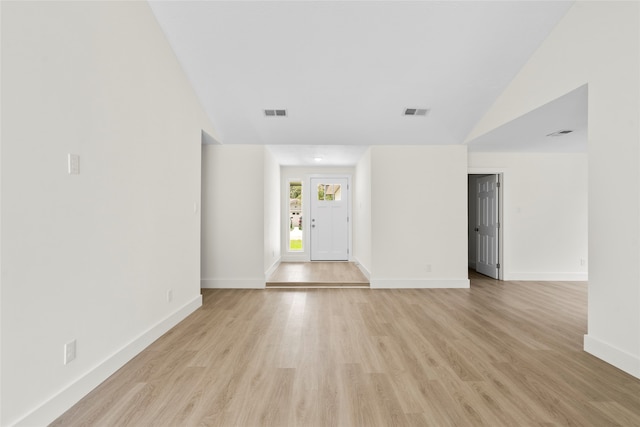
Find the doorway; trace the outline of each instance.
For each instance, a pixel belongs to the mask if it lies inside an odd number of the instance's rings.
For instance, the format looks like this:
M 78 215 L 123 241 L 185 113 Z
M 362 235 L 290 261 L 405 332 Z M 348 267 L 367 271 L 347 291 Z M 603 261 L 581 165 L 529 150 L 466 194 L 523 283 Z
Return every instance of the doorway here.
M 468 250 L 469 268 L 478 273 L 496 279 L 502 280 L 503 265 L 501 261 L 502 253 L 503 230 L 501 225 L 502 189 L 502 176 L 498 174 L 468 174 Z
M 311 246 L 310 257 L 311 261 L 347 261 L 349 257 L 349 188 L 348 179 L 344 177 L 312 177 L 310 183 L 310 194 L 311 198 L 310 233 Z

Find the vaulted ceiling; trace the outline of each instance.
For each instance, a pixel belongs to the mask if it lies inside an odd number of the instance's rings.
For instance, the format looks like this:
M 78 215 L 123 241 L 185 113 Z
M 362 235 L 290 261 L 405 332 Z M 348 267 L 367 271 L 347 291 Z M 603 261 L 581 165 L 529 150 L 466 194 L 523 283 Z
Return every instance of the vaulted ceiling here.
M 470 131 L 571 6 L 573 2 L 561 1 L 150 1 L 152 9 L 218 133 L 219 142 L 226 144 L 262 144 L 272 146 L 282 164 L 303 164 L 311 161 L 312 153 L 336 151 L 343 159 L 359 156 L 365 146 L 383 144 L 462 144 Z M 430 109 L 425 116 L 405 116 L 405 108 Z M 286 117 L 265 116 L 265 109 L 286 109 Z

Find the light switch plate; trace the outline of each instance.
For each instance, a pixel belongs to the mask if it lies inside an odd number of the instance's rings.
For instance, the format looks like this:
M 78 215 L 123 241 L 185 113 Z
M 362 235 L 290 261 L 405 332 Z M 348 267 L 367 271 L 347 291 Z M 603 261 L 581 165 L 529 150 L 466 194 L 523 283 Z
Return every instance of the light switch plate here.
M 69 153 L 68 156 L 68 173 L 72 175 L 79 175 L 79 155 Z
M 76 340 L 74 340 L 64 345 L 64 364 L 66 365 L 72 361 L 76 358 Z

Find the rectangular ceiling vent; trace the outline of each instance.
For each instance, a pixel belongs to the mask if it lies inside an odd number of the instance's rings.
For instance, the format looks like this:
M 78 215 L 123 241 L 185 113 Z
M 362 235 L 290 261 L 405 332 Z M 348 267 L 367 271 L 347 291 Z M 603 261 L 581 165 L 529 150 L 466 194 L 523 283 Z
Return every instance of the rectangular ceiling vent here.
M 407 116 L 425 116 L 429 113 L 430 109 L 418 108 L 406 108 L 404 111 L 404 115 Z
M 287 117 L 287 111 L 284 109 L 266 109 L 265 108 L 264 113 L 266 117 Z
M 571 130 L 560 130 L 547 135 L 547 136 L 552 137 L 562 136 L 574 132 Z

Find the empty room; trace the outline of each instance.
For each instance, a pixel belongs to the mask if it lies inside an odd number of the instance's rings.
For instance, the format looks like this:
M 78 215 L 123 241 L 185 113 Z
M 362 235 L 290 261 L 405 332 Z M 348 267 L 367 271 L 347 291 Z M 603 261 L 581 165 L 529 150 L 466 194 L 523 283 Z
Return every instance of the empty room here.
M 0 426 L 439 426 L 640 425 L 640 2 L 634 1 L 52 1 L 0 1 Z

